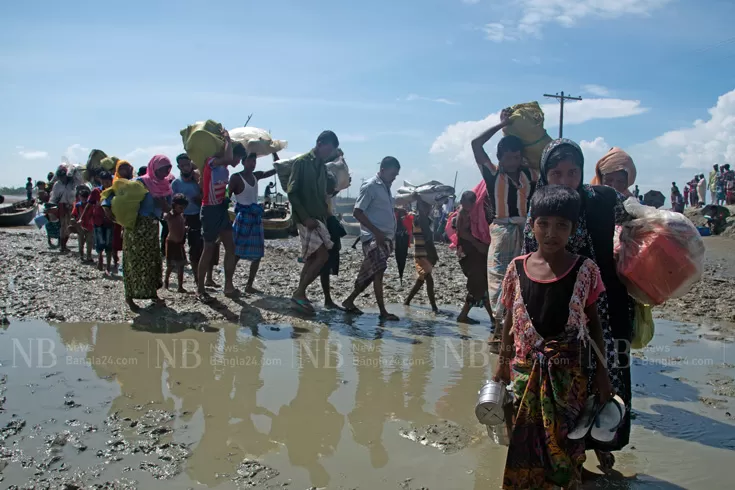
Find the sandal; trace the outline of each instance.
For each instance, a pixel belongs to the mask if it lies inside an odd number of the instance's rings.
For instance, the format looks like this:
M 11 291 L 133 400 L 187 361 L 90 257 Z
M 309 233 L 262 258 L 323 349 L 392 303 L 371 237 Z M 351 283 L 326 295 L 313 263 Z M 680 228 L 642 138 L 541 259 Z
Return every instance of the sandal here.
M 353 315 L 361 315 L 364 313 L 354 305 L 347 305 L 343 302 L 342 306 L 345 313 Z
M 291 304 L 293 308 L 304 313 L 311 314 L 315 313 L 313 306 L 309 300 L 304 298 L 305 299 L 298 299 L 291 297 Z

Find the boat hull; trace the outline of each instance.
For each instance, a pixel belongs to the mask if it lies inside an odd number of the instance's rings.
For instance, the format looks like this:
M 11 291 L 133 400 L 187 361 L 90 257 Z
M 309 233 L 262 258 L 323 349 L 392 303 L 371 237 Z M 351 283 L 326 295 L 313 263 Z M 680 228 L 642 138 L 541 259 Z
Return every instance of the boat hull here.
M 35 216 L 37 208 L 34 207 L 12 213 L 6 213 L 0 214 L 0 227 L 12 227 L 29 225 Z

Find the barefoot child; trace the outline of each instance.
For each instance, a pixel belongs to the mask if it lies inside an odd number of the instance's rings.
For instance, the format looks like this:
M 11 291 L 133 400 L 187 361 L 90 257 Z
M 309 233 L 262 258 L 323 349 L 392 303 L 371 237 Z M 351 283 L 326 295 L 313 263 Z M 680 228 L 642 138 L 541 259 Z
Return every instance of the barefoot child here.
M 488 245 L 476 238 L 472 233 L 470 212 L 476 206 L 477 196 L 473 191 L 467 191 L 462 194 L 460 202 L 461 207 L 457 216 L 456 227 L 458 238 L 458 253 L 462 270 L 467 279 L 467 294 L 464 305 L 457 319 L 458 323 L 473 324 L 480 323 L 467 316 L 472 307 L 485 307 L 491 321 L 494 321 L 493 314 L 489 298 L 488 290 L 486 265 L 487 261 Z
M 79 252 L 81 262 L 92 262 L 92 249 L 94 242 L 94 230 L 93 211 L 94 207 L 89 201 L 90 191 L 87 187 L 79 188 L 78 195 L 79 200 L 74 206 L 72 213 L 73 224 L 69 228 L 74 228 L 78 236 Z M 85 246 L 86 248 L 86 260 L 85 257 Z
M 184 274 L 184 269 L 186 262 L 184 245 L 186 224 L 183 213 L 188 204 L 188 199 L 182 194 L 175 194 L 172 199 L 172 209 L 164 217 L 168 227 L 168 234 L 165 247 L 167 267 L 164 286 L 167 290 L 169 287 L 169 282 L 171 273 L 176 270 L 178 278 L 178 293 L 184 293 L 188 292 L 183 288 Z
M 434 267 L 438 261 L 438 255 L 435 247 L 430 217 L 432 206 L 419 198 L 416 203 L 417 211 L 413 226 L 414 252 L 417 274 L 417 280 L 415 285 L 409 294 L 404 304 L 409 307 L 411 301 L 426 282 L 428 296 L 432 309 L 435 313 L 439 311 L 436 303 L 434 291 L 434 283 L 432 273 Z
M 48 202 L 44 203 L 44 214 L 48 221 L 45 225 L 45 228 L 47 235 L 48 248 L 57 248 L 60 244 L 60 222 L 58 212 L 58 207 Z M 58 240 L 56 244 L 52 244 L 52 239 Z
M 537 189 L 532 199 L 530 215 L 532 230 L 539 244 L 538 251 L 514 259 L 508 268 L 502 287 L 502 300 L 506 310 L 500 357 L 494 380 L 506 383 L 512 382 L 515 399 L 515 418 L 509 445 L 503 481 L 503 489 L 526 489 L 577 488 L 585 455 L 584 440 L 568 440 L 569 433 L 575 426 L 587 402 L 587 378 L 582 365 L 582 343 L 591 340 L 597 344 L 598 352 L 605 352 L 596 301 L 604 289 L 598 266 L 590 260 L 570 253 L 565 248 L 579 216 L 581 200 L 577 191 L 561 186 L 546 186 Z M 605 362 L 598 358 L 594 385 L 603 404 L 611 398 L 612 391 Z
M 98 270 L 105 271 L 108 275 L 112 273 L 113 238 L 114 222 L 108 218 L 102 206 L 101 192 L 112 185 L 112 175 L 103 169 L 97 176 L 100 186 L 94 188 L 90 195 L 89 202 L 93 206 L 94 242 L 95 249 L 98 254 Z M 103 261 L 106 257 L 106 270 L 103 266 Z

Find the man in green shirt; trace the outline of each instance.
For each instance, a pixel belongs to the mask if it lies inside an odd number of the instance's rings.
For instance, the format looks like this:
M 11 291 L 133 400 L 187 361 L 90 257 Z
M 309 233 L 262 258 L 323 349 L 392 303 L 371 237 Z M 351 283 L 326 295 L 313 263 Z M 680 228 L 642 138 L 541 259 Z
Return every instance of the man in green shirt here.
M 325 224 L 329 213 L 327 201 L 327 173 L 325 165 L 334 154 L 339 146 L 339 140 L 333 131 L 324 131 L 318 136 L 315 148 L 293 162 L 287 189 L 288 197 L 292 211 L 292 216 L 297 226 L 301 242 L 303 266 L 298 287 L 292 296 L 292 303 L 299 311 L 314 314 L 313 306 L 306 296 L 306 290 L 319 276 L 322 268 L 329 258 L 328 251 L 334 246 Z

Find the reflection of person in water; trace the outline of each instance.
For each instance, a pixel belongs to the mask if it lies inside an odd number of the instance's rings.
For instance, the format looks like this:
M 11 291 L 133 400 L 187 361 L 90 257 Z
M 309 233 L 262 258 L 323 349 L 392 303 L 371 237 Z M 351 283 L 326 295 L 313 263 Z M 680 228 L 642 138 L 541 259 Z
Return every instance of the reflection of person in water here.
M 468 410 L 467 407 L 474 407 L 477 400 L 477 391 L 483 384 L 487 376 L 486 368 L 488 367 L 483 361 L 483 357 L 477 353 L 479 349 L 473 348 L 470 343 L 478 341 L 470 340 L 465 340 L 460 344 L 455 342 L 454 347 L 463 358 L 455 360 L 454 355 L 450 349 L 445 349 L 446 361 L 453 371 L 449 379 L 453 381 L 444 387 L 444 395 L 436 402 L 436 413 L 442 418 L 464 426 L 474 426 L 477 422 L 472 409 Z M 470 337 L 469 327 L 464 324 L 459 324 L 459 335 L 463 338 Z
M 89 360 L 94 359 L 92 366 L 96 374 L 101 378 L 111 376 L 119 383 L 121 394 L 112 401 L 109 411 L 110 414 L 120 411 L 120 416 L 140 416 L 141 412 L 134 409 L 136 405 L 143 404 L 148 409 L 155 409 L 173 411 L 174 407 L 172 398 L 164 399 L 162 379 L 163 375 L 163 362 L 155 362 L 155 338 L 171 339 L 171 336 L 162 335 L 153 337 L 148 333 L 132 330 L 116 325 L 103 325 L 98 327 L 93 350 L 86 355 Z
M 408 366 L 404 366 L 404 370 L 408 370 L 408 375 L 403 392 L 407 394 L 408 399 L 404 401 L 404 410 L 397 415 L 403 420 L 421 426 L 437 423 L 437 416 L 424 410 L 426 389 L 433 367 L 433 346 L 432 339 L 424 338 L 413 344 Z
M 322 328 L 313 336 L 307 335 L 298 340 L 295 346 L 298 351 L 299 369 L 299 382 L 296 395 L 289 405 L 282 406 L 272 422 L 271 437 L 286 446 L 290 463 L 295 466 L 304 467 L 309 473 L 312 487 L 329 487 L 330 479 L 329 474 L 320 462 L 321 458 L 333 455 L 340 440 L 345 419 L 328 400 L 339 386 L 338 371 L 336 367 L 338 362 L 336 350 L 328 350 L 329 328 Z M 307 349 L 311 349 L 314 359 L 310 358 Z
M 402 411 L 404 406 L 403 368 L 401 364 L 389 365 L 391 371 L 387 382 L 384 378 L 383 371 L 391 357 L 383 357 L 381 349 L 384 344 L 382 340 L 362 340 L 352 339 L 353 361 L 356 367 L 358 378 L 355 400 L 355 407 L 347 417 L 352 427 L 353 438 L 356 443 L 366 447 L 369 451 L 373 468 L 383 468 L 387 463 L 389 458 L 382 441 L 382 435 L 385 421 L 395 413 Z
M 181 367 L 169 369 L 168 383 L 173 394 L 181 399 L 182 410 L 194 413 L 201 407 L 204 424 L 204 432 L 188 461 L 186 471 L 192 479 L 210 486 L 220 482 L 216 474 L 233 474 L 239 461 L 247 457 L 259 457 L 278 448 L 267 435 L 257 430 L 253 421 L 253 415 L 270 414 L 256 403 L 257 392 L 263 385 L 261 375 L 264 353 L 263 340 L 252 336 L 240 337 L 236 328 L 224 327 L 218 335 L 194 333 L 199 343 L 198 352 L 201 356 L 201 364 L 195 369 Z

